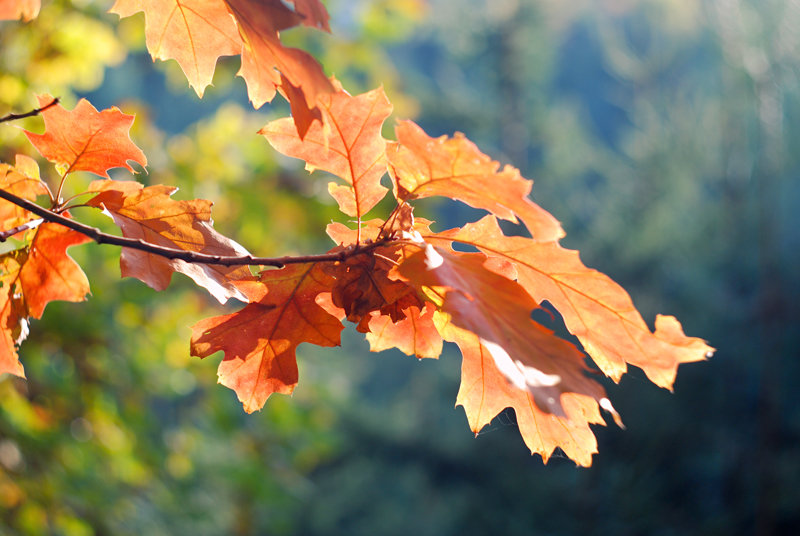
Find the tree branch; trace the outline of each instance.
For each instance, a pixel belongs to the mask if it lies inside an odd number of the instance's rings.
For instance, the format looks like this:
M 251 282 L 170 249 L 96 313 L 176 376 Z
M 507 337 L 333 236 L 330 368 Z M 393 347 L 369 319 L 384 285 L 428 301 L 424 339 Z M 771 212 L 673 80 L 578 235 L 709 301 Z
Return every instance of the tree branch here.
M 12 113 L 2 117 L 0 117 L 0 123 L 10 121 L 16 120 L 37 115 L 51 107 L 59 103 L 60 98 L 56 97 L 48 104 L 40 108 L 37 108 L 28 112 L 20 114 L 16 114 Z
M 0 232 L 0 242 L 4 242 L 17 233 L 38 227 L 44 220 L 42 219 L 34 219 L 10 229 Z
M 280 267 L 289 264 L 299 264 L 313 262 L 328 262 L 343 261 L 352 256 L 370 251 L 389 242 L 388 238 L 364 244 L 353 245 L 336 252 L 316 255 L 272 257 L 236 256 L 213 255 L 156 245 L 142 240 L 122 237 L 105 233 L 96 228 L 81 223 L 54 212 L 0 188 L 0 197 L 40 217 L 46 221 L 64 226 L 87 236 L 99 244 L 109 244 L 147 252 L 164 258 L 184 260 L 189 263 L 231 266 L 240 265 L 256 265 Z

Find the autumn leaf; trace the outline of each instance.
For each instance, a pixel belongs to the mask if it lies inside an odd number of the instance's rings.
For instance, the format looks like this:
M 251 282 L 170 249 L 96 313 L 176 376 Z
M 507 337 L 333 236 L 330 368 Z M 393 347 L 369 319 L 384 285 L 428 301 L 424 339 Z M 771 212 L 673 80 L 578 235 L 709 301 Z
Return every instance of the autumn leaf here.
M 173 59 L 177 61 L 187 78 L 191 86 L 201 98 L 206 87 L 211 84 L 216 64 L 220 56 L 238 55 L 241 51 L 242 44 L 235 21 L 228 11 L 224 0 L 117 0 L 110 11 L 124 18 L 141 11 L 145 12 L 145 35 L 147 48 L 154 59 L 164 60 Z
M 41 0 L 0 0 L 0 20 L 16 20 L 20 19 L 27 22 L 37 17 L 41 6 Z
M 21 155 L 17 155 L 16 166 L 0 163 L 0 188 L 24 199 L 33 200 L 38 196 L 47 194 L 47 189 L 38 176 L 38 167 L 34 161 L 28 157 Z M 5 200 L 0 200 L 0 230 L 8 230 L 34 219 L 33 215 L 17 205 Z
M 91 241 L 88 237 L 60 225 L 52 223 L 44 223 L 36 229 L 29 247 L 13 251 L 0 256 L 0 328 L 2 332 L 0 346 L 0 371 L 24 376 L 22 367 L 18 360 L 16 347 L 27 335 L 27 317 L 40 318 L 47 304 L 52 301 L 59 300 L 75 302 L 83 301 L 90 290 L 88 281 L 84 273 L 66 251 L 69 247 Z
M 116 106 L 99 113 L 86 99 L 81 99 L 73 111 L 68 111 L 59 104 L 52 106 L 41 112 L 45 125 L 45 133 L 41 134 L 24 131 L 28 138 L 41 154 L 50 161 L 66 168 L 64 175 L 71 172 L 83 170 L 108 178 L 107 170 L 118 167 L 124 167 L 133 173 L 133 169 L 127 162 L 132 160 L 143 166 L 147 164 L 146 155 L 130 140 L 129 131 L 135 116 L 123 114 Z M 52 102 L 52 97 L 44 95 L 37 98 L 41 107 Z
M 539 241 L 553 241 L 565 236 L 561 226 L 553 216 L 529 199 L 532 182 L 521 177 L 518 170 L 508 165 L 499 171 L 500 164 L 484 154 L 470 141 L 459 132 L 452 138 L 445 137 L 431 138 L 418 126 L 410 121 L 400 121 L 396 127 L 397 141 L 388 147 L 389 170 L 395 181 L 395 195 L 400 201 L 435 196 L 443 196 L 458 200 L 476 208 L 487 210 L 496 216 L 514 222 L 519 218 L 523 221 L 535 239 Z
M 321 110 L 315 105 L 312 107 L 309 106 L 300 88 L 296 87 L 283 75 L 281 75 L 281 81 L 280 90 L 290 104 L 291 115 L 300 139 L 304 139 L 313 122 L 317 121 L 322 124 L 323 119 Z
M 102 209 L 108 213 L 127 238 L 140 239 L 151 244 L 214 255 L 239 256 L 249 254 L 242 246 L 213 229 L 211 217 L 211 202 L 200 199 L 185 201 L 173 200 L 170 196 L 178 189 L 162 185 L 144 187 L 139 183 L 131 181 L 93 181 L 87 191 L 99 193 L 86 204 Z M 245 266 L 232 267 L 187 262 L 181 259 L 170 259 L 139 250 L 123 248 L 120 259 L 122 277 L 136 277 L 156 290 L 163 290 L 169 285 L 173 272 L 183 273 L 208 290 L 221 304 L 231 297 L 245 300 L 244 295 L 235 287 L 233 280 L 250 278 L 250 270 Z
M 477 335 L 481 343 L 491 354 L 497 367 L 512 385 L 521 390 L 530 392 L 541 409 L 560 416 L 565 416 L 560 400 L 561 393 L 570 392 L 588 395 L 598 401 L 605 398 L 603 386 L 588 378 L 583 354 L 571 344 L 531 319 L 531 312 L 539 306 L 518 283 L 485 268 L 485 255 L 452 252 L 427 245 L 424 250 L 415 252 L 401 262 L 398 272 L 414 286 L 438 302 L 441 311 L 447 314 L 454 325 Z
M 494 216 L 487 216 L 478 222 L 466 225 L 462 228 L 424 236 L 425 240 L 435 245 L 445 246 L 455 241 L 477 247 L 491 258 L 501 259 L 512 263 L 517 273 L 517 281 L 537 302 L 548 301 L 558 310 L 570 332 L 577 336 L 587 352 L 604 373 L 618 381 L 627 368 L 626 363 L 640 367 L 655 384 L 667 388 L 672 387 L 679 364 L 705 359 L 714 350 L 700 339 L 685 336 L 675 317 L 659 315 L 656 320 L 656 331 L 652 332 L 634 306 L 627 292 L 607 276 L 582 264 L 576 251 L 567 250 L 555 243 L 542 243 L 527 238 L 504 236 Z
M 443 343 L 435 324 L 434 319 L 437 309 L 432 303 L 423 301 L 414 288 L 396 278 L 393 273 L 394 265 L 404 247 L 395 244 L 376 248 L 370 252 L 376 258 L 372 273 L 363 273 L 363 280 L 354 283 L 373 291 L 372 304 L 350 320 L 358 323 L 357 329 L 365 333 L 371 351 L 376 352 L 395 347 L 408 355 L 414 355 L 419 358 L 437 358 L 441 353 Z M 403 205 L 394 212 L 395 216 L 388 223 L 378 218 L 364 222 L 360 230 L 351 229 L 340 223 L 333 223 L 327 226 L 327 233 L 339 246 L 348 246 L 356 244 L 359 237 L 368 242 L 377 240 L 382 236 L 390 236 L 402 230 L 429 230 L 427 220 L 421 219 L 415 221 L 411 214 L 411 206 Z M 340 286 L 348 284 L 346 275 L 339 275 L 336 285 Z M 337 270 L 342 270 L 342 266 L 335 266 L 326 270 L 335 276 Z M 340 291 L 337 303 L 344 303 L 344 292 Z M 348 315 L 344 309 L 338 308 L 342 312 L 337 316 L 343 319 Z M 331 307 L 336 308 L 332 298 Z
M 370 345 L 370 351 L 378 352 L 392 348 L 396 348 L 406 354 L 420 358 L 436 358 L 441 354 L 444 342 L 436 325 L 437 309 L 433 303 L 425 302 L 421 305 L 410 305 L 402 310 L 402 318 L 398 321 L 394 321 L 390 315 L 380 314 L 372 315 L 367 325 L 366 339 Z
M 256 109 L 273 99 L 282 74 L 303 94 L 308 108 L 314 108 L 319 97 L 333 92 L 334 88 L 313 56 L 299 49 L 284 46 L 279 40 L 279 32 L 302 23 L 305 17 L 287 8 L 281 0 L 225 0 L 231 12 L 238 23 L 241 37 L 244 44 L 241 52 L 242 64 L 239 73 L 246 81 L 250 100 Z M 307 10 L 311 17 L 318 11 L 310 2 L 301 2 L 299 6 Z
M 142 10 L 145 14 L 145 31 L 147 48 L 153 58 L 163 60 L 176 59 L 191 85 L 201 98 L 206 87 L 211 84 L 216 64 L 220 56 L 241 55 L 242 64 L 239 73 L 246 81 L 249 98 L 256 109 L 274 98 L 277 88 L 281 87 L 281 74 L 289 81 L 295 91 L 287 91 L 287 97 L 295 108 L 301 106 L 296 100 L 303 99 L 305 108 L 314 110 L 319 95 L 332 92 L 333 88 L 319 64 L 310 54 L 298 49 L 284 46 L 280 41 L 279 31 L 302 24 L 329 31 L 327 10 L 316 0 L 297 0 L 293 11 L 279 0 L 128 0 L 117 0 L 110 11 L 125 18 Z
M 248 413 L 261 409 L 271 393 L 291 394 L 298 380 L 296 349 L 300 343 L 307 342 L 321 346 L 336 346 L 340 344 L 341 322 L 317 303 L 317 298 L 321 293 L 328 292 L 335 281 L 322 271 L 317 263 L 290 265 L 278 270 L 267 270 L 261 273 L 259 280 L 239 283 L 250 303 L 238 312 L 201 321 L 194 326 L 191 344 L 191 355 L 205 357 L 222 350 L 225 355 L 218 371 L 219 382 L 234 390 Z
M 589 467 L 592 462 L 592 454 L 597 453 L 597 441 L 589 424 L 605 424 L 599 410 L 597 401 L 593 397 L 564 392 L 559 399 L 565 416 L 541 411 L 531 394 L 512 385 L 498 369 L 490 352 L 481 344 L 479 336 L 447 323 L 441 327 L 444 338 L 457 344 L 462 354 L 461 380 L 456 403 L 464 408 L 470 428 L 476 435 L 505 408 L 511 408 L 515 411 L 517 425 L 524 441 L 532 453 L 540 454 L 546 463 L 555 449 L 560 448 L 565 454 L 579 465 Z
M 342 178 L 348 185 L 329 183 L 329 191 L 339 204 L 340 210 L 349 216 L 361 218 L 385 196 L 387 189 L 379 183 L 386 170 L 385 157 L 385 142 L 381 134 L 382 125 L 391 112 L 392 108 L 382 88 L 352 97 L 336 82 L 337 92 L 319 98 L 318 103 L 323 113 L 325 125 L 315 122 L 309 128 L 304 138 L 300 137 L 291 118 L 285 118 L 270 122 L 260 131 L 274 148 L 287 155 L 304 160 L 309 171 L 321 169 Z
M 327 10 L 320 0 L 290 0 L 295 6 L 295 11 L 303 17 L 303 24 L 309 26 L 318 28 L 328 32 L 331 31 L 329 24 L 329 15 Z
M 83 301 L 89 292 L 89 283 L 84 273 L 66 251 L 69 247 L 92 241 L 89 237 L 60 225 L 46 222 L 39 226 L 31 243 L 27 258 L 18 274 L 30 317 L 40 318 L 47 303 L 57 300 L 76 302 Z

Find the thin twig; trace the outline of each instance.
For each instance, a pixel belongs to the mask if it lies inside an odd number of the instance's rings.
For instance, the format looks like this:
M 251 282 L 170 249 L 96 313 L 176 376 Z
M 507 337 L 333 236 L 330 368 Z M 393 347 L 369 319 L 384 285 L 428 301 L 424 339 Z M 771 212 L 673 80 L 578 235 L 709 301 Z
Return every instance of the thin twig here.
M 0 232 L 0 242 L 6 242 L 9 238 L 18 233 L 24 231 L 38 227 L 45 220 L 40 218 L 41 219 L 35 219 L 27 222 L 8 230 Z
M 329 262 L 342 261 L 359 254 L 363 254 L 386 244 L 389 240 L 385 239 L 363 244 L 353 245 L 332 253 L 299 256 L 266 257 L 213 255 L 156 245 L 142 240 L 121 237 L 105 233 L 96 228 L 81 223 L 54 212 L 0 188 L 0 197 L 17 205 L 49 222 L 60 224 L 87 236 L 99 244 L 109 244 L 139 250 L 170 259 L 180 259 L 190 263 L 221 265 L 228 266 L 245 265 L 282 267 L 288 264 L 297 264 L 313 262 Z
M 30 111 L 25 113 L 19 114 L 12 113 L 2 117 L 0 117 L 0 123 L 10 121 L 22 119 L 28 117 L 36 116 L 37 115 L 53 106 L 54 106 L 60 102 L 60 98 L 56 97 L 48 104 L 44 106 Z

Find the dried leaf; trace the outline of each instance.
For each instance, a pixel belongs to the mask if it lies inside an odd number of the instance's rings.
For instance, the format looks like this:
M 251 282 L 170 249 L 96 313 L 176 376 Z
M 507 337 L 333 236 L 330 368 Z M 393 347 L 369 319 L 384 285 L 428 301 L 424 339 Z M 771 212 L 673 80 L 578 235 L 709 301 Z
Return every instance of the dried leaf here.
M 655 384 L 671 389 L 679 364 L 705 359 L 714 350 L 700 339 L 685 336 L 677 320 L 672 317 L 659 315 L 656 320 L 656 332 L 651 332 L 632 302 L 627 292 L 607 276 L 582 264 L 576 251 L 565 249 L 555 243 L 542 243 L 527 238 L 504 236 L 494 216 L 487 216 L 478 222 L 467 225 L 463 228 L 424 236 L 432 244 L 445 245 L 455 241 L 477 247 L 491 258 L 498 258 L 512 263 L 517 273 L 519 284 L 538 302 L 547 300 L 560 312 L 569 331 L 579 338 L 585 349 L 604 373 L 618 381 L 627 368 L 627 363 L 640 367 Z
M 561 402 L 564 412 L 564 416 L 544 412 L 537 406 L 532 395 L 511 385 L 497 368 L 490 352 L 481 344 L 478 336 L 449 324 L 441 328 L 446 340 L 457 344 L 463 356 L 460 386 L 456 403 L 464 408 L 470 428 L 476 434 L 506 407 L 514 409 L 520 434 L 531 452 L 541 455 L 545 463 L 556 448 L 562 449 L 567 456 L 581 466 L 591 466 L 592 454 L 597 453 L 597 442 L 589 424 L 605 424 L 600 414 L 597 401 L 591 397 L 568 393 L 561 394 Z
M 242 47 L 242 43 L 235 21 L 228 11 L 224 0 L 117 0 L 110 11 L 122 17 L 128 17 L 140 11 L 145 13 L 145 33 L 147 49 L 154 59 L 164 60 L 175 59 L 185 74 L 191 86 L 201 98 L 206 87 L 211 84 L 218 57 L 240 54 Z
M 89 191 L 99 193 L 86 204 L 105 210 L 119 227 L 125 237 L 143 240 L 151 244 L 214 255 L 229 256 L 240 256 L 249 254 L 242 246 L 213 229 L 211 217 L 211 202 L 204 200 L 179 201 L 169 198 L 178 189 L 162 185 L 144 187 L 138 183 L 130 181 L 94 181 L 89 187 Z M 232 281 L 251 277 L 250 270 L 245 266 L 230 266 L 190 263 L 180 259 L 169 259 L 139 250 L 123 248 L 120 260 L 122 277 L 136 277 L 156 290 L 163 290 L 169 285 L 173 272 L 183 273 L 208 290 L 221 304 L 230 298 L 246 299 Z
M 317 61 L 307 52 L 294 48 L 284 46 L 279 40 L 279 32 L 302 23 L 304 18 L 288 8 L 279 0 L 225 0 L 230 11 L 238 22 L 240 34 L 244 45 L 241 52 L 242 64 L 239 74 L 247 83 L 249 98 L 256 109 L 273 99 L 282 74 L 304 95 L 307 108 L 315 108 L 318 98 L 334 91 L 333 87 Z
M 587 377 L 582 353 L 572 345 L 531 319 L 531 312 L 539 306 L 519 284 L 486 268 L 484 255 L 452 252 L 427 245 L 424 250 L 415 252 L 403 260 L 398 269 L 399 273 L 422 292 L 440 302 L 440 309 L 449 315 L 451 323 L 478 336 L 483 347 L 490 351 L 497 367 L 512 385 L 521 390 L 530 392 L 541 409 L 559 416 L 565 415 L 560 399 L 562 393 L 569 392 L 587 395 L 600 402 L 605 396 L 601 385 Z
M 462 134 L 458 133 L 452 138 L 445 137 L 431 138 L 418 126 L 410 121 L 400 121 L 396 129 L 398 142 L 389 147 L 387 154 L 390 163 L 389 170 L 395 180 L 395 194 L 398 199 L 405 200 L 435 196 L 449 197 L 490 212 L 498 217 L 514 222 L 519 218 L 523 221 L 535 239 L 542 241 L 553 241 L 565 236 L 561 226 L 553 216 L 529 199 L 532 182 L 521 177 L 518 170 L 508 165 L 499 171 L 499 163 L 490 159 Z
M 337 201 L 341 211 L 350 216 L 361 218 L 385 196 L 387 189 L 379 184 L 386 170 L 385 159 L 385 142 L 381 135 L 381 129 L 384 121 L 391 113 L 392 107 L 381 88 L 353 97 L 337 85 L 338 92 L 320 97 L 318 103 L 323 112 L 325 126 L 315 121 L 309 128 L 305 136 L 301 139 L 291 118 L 280 119 L 269 123 L 260 131 L 277 150 L 289 156 L 305 160 L 310 171 L 318 168 L 331 173 L 343 179 L 348 185 L 329 184 L 329 191 Z

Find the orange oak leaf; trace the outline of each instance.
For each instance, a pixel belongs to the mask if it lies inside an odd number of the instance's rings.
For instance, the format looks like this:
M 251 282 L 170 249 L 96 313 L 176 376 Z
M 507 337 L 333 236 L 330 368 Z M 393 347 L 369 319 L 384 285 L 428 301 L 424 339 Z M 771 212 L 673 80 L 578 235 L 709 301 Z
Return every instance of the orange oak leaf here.
M 193 326 L 191 354 L 203 358 L 221 350 L 225 354 L 218 371 L 219 382 L 234 390 L 248 413 L 261 409 L 271 393 L 291 394 L 298 381 L 296 349 L 299 344 L 305 342 L 327 347 L 340 345 L 341 322 L 317 303 L 317 297 L 322 293 L 329 292 L 334 281 L 320 269 L 317 263 L 290 265 L 278 270 L 267 270 L 262 272 L 258 281 L 248 281 L 239 284 L 251 303 L 239 311 L 228 315 L 206 319 Z
M 110 11 L 126 18 L 143 10 L 145 14 L 145 33 L 147 49 L 154 59 L 164 60 L 173 59 L 177 61 L 187 78 L 191 86 L 201 98 L 206 87 L 211 84 L 217 60 L 221 56 L 236 55 L 241 52 L 242 43 L 235 21 L 228 11 L 224 0 L 117 0 Z
M 395 347 L 407 355 L 411 355 L 421 358 L 436 358 L 442 353 L 443 341 L 436 324 L 437 308 L 432 302 L 425 302 L 423 306 L 412 305 L 402 310 L 402 318 L 398 321 L 394 321 L 390 315 L 373 315 L 369 320 L 366 338 L 370 345 L 370 351 L 378 352 Z
M 393 109 L 381 87 L 358 96 L 351 96 L 336 82 L 337 92 L 319 97 L 318 104 L 324 114 L 325 126 L 315 121 L 310 127 L 304 138 L 300 138 L 291 117 L 270 122 L 260 131 L 274 148 L 287 155 L 305 160 L 307 170 L 321 169 L 342 178 L 348 185 L 329 183 L 329 191 L 339 204 L 340 210 L 349 216 L 361 218 L 385 196 L 387 189 L 379 183 L 386 170 L 385 157 L 385 142 L 381 134 L 382 125 Z
M 86 99 L 81 99 L 73 111 L 68 111 L 60 105 L 52 106 L 41 112 L 45 125 L 45 133 L 41 134 L 24 131 L 28 138 L 41 154 L 50 161 L 66 167 L 65 174 L 79 170 L 88 171 L 104 177 L 108 177 L 108 169 L 122 166 L 132 172 L 133 168 L 128 163 L 129 159 L 146 167 L 147 161 L 145 155 L 130 139 L 129 130 L 133 123 L 135 116 L 123 114 L 116 106 L 99 113 Z M 52 97 L 44 95 L 37 98 L 41 107 L 52 102 Z
M 479 253 L 456 253 L 426 245 L 424 250 L 418 251 L 403 259 L 398 269 L 399 274 L 422 292 L 435 297 L 441 310 L 448 315 L 453 325 L 477 335 L 482 345 L 491 355 L 498 369 L 515 388 L 531 393 L 539 407 L 558 416 L 566 416 L 560 400 L 562 393 L 569 392 L 588 395 L 613 412 L 601 385 L 588 377 L 583 354 L 571 344 L 531 319 L 531 312 L 539 306 L 519 284 L 485 267 L 486 257 Z
M 301 140 L 304 139 L 307 132 L 313 122 L 318 121 L 321 125 L 323 120 L 321 109 L 315 106 L 309 107 L 303 94 L 301 89 L 294 86 L 285 76 L 281 75 L 281 84 L 279 89 L 290 104 L 291 115 L 296 127 L 297 133 Z
M 47 195 L 47 189 L 39 177 L 35 161 L 22 155 L 18 155 L 15 167 L 0 163 L 0 188 L 25 199 L 34 200 L 38 195 Z M 0 230 L 8 230 L 14 228 L 35 218 L 35 216 L 17 205 L 5 200 L 0 200 Z
M 320 0 L 290 0 L 295 6 L 295 11 L 303 17 L 303 24 L 309 26 L 318 28 L 328 32 L 331 31 L 329 24 L 329 15 L 327 10 Z
M 446 340 L 457 344 L 463 356 L 460 386 L 455 404 L 464 407 L 470 428 L 476 434 L 506 407 L 514 409 L 520 434 L 531 452 L 541 455 L 545 463 L 556 448 L 560 448 L 571 459 L 581 466 L 591 466 L 592 454 L 597 453 L 597 442 L 589 424 L 605 424 L 600 414 L 597 401 L 592 397 L 569 393 L 562 393 L 561 400 L 564 416 L 544 412 L 537 406 L 532 395 L 511 385 L 503 374 L 499 372 L 489 351 L 481 344 L 478 336 L 449 324 L 441 328 Z
M 27 22 L 33 19 L 38 15 L 41 5 L 41 0 L 0 0 L 0 20 L 16 20 L 20 19 Z
M 199 199 L 189 201 L 173 200 L 170 196 L 178 189 L 162 185 L 144 187 L 139 183 L 131 181 L 101 181 L 91 183 L 88 191 L 99 193 L 86 204 L 105 210 L 120 228 L 124 237 L 140 239 L 152 244 L 213 255 L 234 256 L 249 254 L 241 245 L 217 232 L 212 226 L 210 201 Z M 163 290 L 169 285 L 173 272 L 183 273 L 208 290 L 221 304 L 231 297 L 245 300 L 244 296 L 232 281 L 251 277 L 251 273 L 246 266 L 226 266 L 187 262 L 181 259 L 169 259 L 146 252 L 123 247 L 120 259 L 122 277 L 136 277 L 158 291 Z
M 302 23 L 304 19 L 303 15 L 290 10 L 281 0 L 225 0 L 238 25 L 241 38 L 244 44 L 241 52 L 242 64 L 239 73 L 246 81 L 250 100 L 256 109 L 273 99 L 277 88 L 280 84 L 280 74 L 284 75 L 294 87 L 302 91 L 308 108 L 314 108 L 320 96 L 331 93 L 334 89 L 318 62 L 308 53 L 299 49 L 284 46 L 279 39 L 279 32 Z M 300 7 L 307 9 L 314 6 L 301 1 Z
M 541 243 L 527 238 L 504 236 L 495 218 L 487 216 L 478 222 L 438 234 L 423 235 L 426 241 L 443 246 L 455 241 L 477 247 L 491 258 L 498 258 L 511 262 L 516 270 L 518 283 L 538 302 L 549 301 L 562 315 L 567 328 L 579 339 L 587 352 L 604 373 L 618 381 L 627 368 L 627 363 L 640 367 L 655 384 L 671 389 L 679 364 L 705 359 L 714 350 L 700 339 L 685 336 L 679 323 L 674 317 L 657 315 L 655 332 L 651 332 L 625 290 L 607 276 L 593 269 L 588 268 L 581 262 L 577 251 L 567 250 L 555 243 Z
M 84 300 L 90 289 L 85 274 L 66 252 L 67 248 L 92 240 L 85 236 L 55 223 L 44 223 L 33 231 L 34 235 L 29 247 L 16 250 L 0 256 L 0 332 L 0 373 L 7 372 L 24 377 L 23 367 L 19 362 L 16 347 L 23 341 L 27 334 L 28 317 L 40 318 L 47 304 L 52 301 L 59 300 L 75 302 Z
M 400 121 L 396 127 L 397 143 L 391 144 L 387 151 L 389 170 L 395 181 L 395 194 L 398 199 L 405 200 L 435 196 L 444 196 L 458 200 L 477 208 L 487 210 L 498 217 L 514 222 L 519 218 L 523 221 L 535 239 L 542 241 L 556 241 L 565 234 L 557 220 L 553 216 L 529 199 L 532 182 L 521 177 L 518 170 L 508 165 L 499 171 L 500 164 L 484 154 L 470 141 L 459 132 L 452 139 L 445 136 L 431 138 L 421 128 L 411 121 Z

